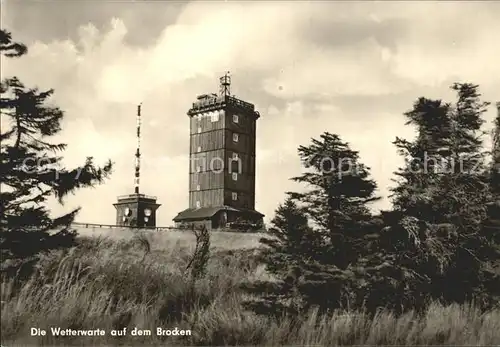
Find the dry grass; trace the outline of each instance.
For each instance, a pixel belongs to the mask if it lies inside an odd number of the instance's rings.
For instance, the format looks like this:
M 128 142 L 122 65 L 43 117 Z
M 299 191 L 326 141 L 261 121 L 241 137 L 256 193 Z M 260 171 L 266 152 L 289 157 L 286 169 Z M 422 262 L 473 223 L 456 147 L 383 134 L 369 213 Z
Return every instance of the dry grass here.
M 252 246 L 259 237 L 255 235 L 236 234 L 229 236 L 230 242 L 239 243 L 240 249 L 228 254 L 223 235 L 213 235 L 212 244 L 215 248 L 208 266 L 208 275 L 193 286 L 184 270 L 190 255 L 190 236 L 184 232 L 164 233 L 148 233 L 149 246 L 140 238 L 122 236 L 109 239 L 86 238 L 79 247 L 67 252 L 54 252 L 45 256 L 40 263 L 37 274 L 20 287 L 14 280 L 3 280 L 1 284 L 1 333 L 2 345 L 40 344 L 49 345 L 129 345 L 152 344 L 187 345 L 378 345 L 385 344 L 412 345 L 444 344 L 451 345 L 491 345 L 500 343 L 500 310 L 486 313 L 479 312 L 472 306 L 432 306 L 423 317 L 412 313 L 396 318 L 389 312 L 381 312 L 373 320 L 359 312 L 338 312 L 330 316 L 320 316 L 313 310 L 297 322 L 285 317 L 278 320 L 253 314 L 242 309 L 242 301 L 249 298 L 239 290 L 239 284 L 250 279 L 262 279 L 268 275 L 253 258 Z M 32 326 L 47 329 L 54 327 L 81 329 L 105 329 L 108 336 L 96 337 L 30 337 L 29 330 Z M 109 331 L 123 327 L 153 330 L 152 337 L 111 337 Z M 156 327 L 186 329 L 192 330 L 192 336 L 155 336 Z
M 214 248 L 222 250 L 229 249 L 252 249 L 260 247 L 259 239 L 265 235 L 261 233 L 248 233 L 226 232 L 219 232 L 215 231 L 211 233 L 211 243 Z M 188 231 L 172 230 L 171 231 L 147 232 L 148 238 L 158 249 L 173 248 L 184 248 L 191 249 L 194 247 L 195 237 L 193 233 Z M 105 237 L 114 240 L 129 240 L 137 234 L 130 229 L 124 228 L 125 229 L 91 228 L 76 228 L 78 234 L 85 237 Z

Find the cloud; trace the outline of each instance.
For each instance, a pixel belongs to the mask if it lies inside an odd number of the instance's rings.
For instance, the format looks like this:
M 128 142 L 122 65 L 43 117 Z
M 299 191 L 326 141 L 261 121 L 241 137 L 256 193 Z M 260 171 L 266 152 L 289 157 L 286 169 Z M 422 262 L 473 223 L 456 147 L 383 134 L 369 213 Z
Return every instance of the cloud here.
M 459 4 L 314 2 L 310 3 L 251 2 L 231 3 L 195 2 L 171 9 L 169 3 L 104 5 L 94 3 L 82 10 L 82 17 L 70 17 L 65 26 L 75 34 L 61 36 L 64 30 L 56 30 L 61 14 L 48 11 L 38 19 L 19 4 L 8 6 L 5 26 L 29 45 L 29 56 L 3 63 L 3 75 L 15 74 L 28 85 L 55 89 L 54 101 L 65 111 L 64 129 L 59 138 L 69 144 L 65 160 L 70 165 L 81 164 L 87 155 L 94 155 L 100 163 L 109 157 L 117 164 L 110 182 L 95 189 L 78 192 L 64 207 L 55 207 L 56 213 L 78 205 L 84 206 L 77 220 L 90 222 L 113 223 L 115 214 L 113 206 L 117 195 L 129 193 L 133 186 L 136 104 L 143 102 L 143 159 L 141 187 L 146 194 L 156 195 L 162 205 L 159 211 L 158 225 L 169 225 L 173 216 L 188 205 L 188 118 L 186 113 L 197 94 L 217 91 L 218 76 L 230 69 L 233 75 L 233 93 L 255 104 L 262 116 L 257 123 L 257 208 L 269 218 L 288 190 L 301 188 L 288 179 L 301 173 L 296 148 L 325 131 L 337 133 L 361 154 L 361 158 L 371 169 L 385 197 L 392 173 L 401 162 L 391 142 L 396 136 L 412 137 L 413 129 L 405 127 L 402 115 L 420 95 L 451 98 L 448 85 L 457 79 L 467 80 L 481 85 L 485 99 L 493 101 L 500 99 L 500 65 L 493 60 L 500 55 L 496 33 L 500 31 L 498 3 Z M 20 25 L 26 15 L 40 23 L 26 27 Z M 379 207 L 388 207 L 387 198 Z M 43 27 L 43 35 L 34 29 Z M 486 116 L 492 119 L 493 111 Z

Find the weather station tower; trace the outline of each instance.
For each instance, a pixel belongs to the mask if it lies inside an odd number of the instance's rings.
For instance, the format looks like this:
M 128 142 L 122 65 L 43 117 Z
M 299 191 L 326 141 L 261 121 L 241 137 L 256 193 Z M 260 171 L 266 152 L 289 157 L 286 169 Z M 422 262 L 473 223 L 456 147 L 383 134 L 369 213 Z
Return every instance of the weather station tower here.
M 137 130 L 136 134 L 137 138 L 137 146 L 135 156 L 135 170 L 134 193 L 117 197 L 117 202 L 113 204 L 116 209 L 116 223 L 118 226 L 139 228 L 152 228 L 156 227 L 156 211 L 161 205 L 156 203 L 157 198 L 154 196 L 150 196 L 140 193 L 140 164 L 141 154 L 140 150 L 141 130 L 141 103 L 137 108 Z
M 262 224 L 264 215 L 255 210 L 256 160 L 256 123 L 260 116 L 254 105 L 239 99 L 231 94 L 231 77 L 226 73 L 220 80 L 219 95 L 214 93 L 199 95 L 187 113 L 190 121 L 189 180 L 189 207 L 179 213 L 173 220 L 178 227 L 185 225 L 205 226 L 209 229 L 216 229 L 228 227 L 236 223 L 245 223 L 255 226 Z

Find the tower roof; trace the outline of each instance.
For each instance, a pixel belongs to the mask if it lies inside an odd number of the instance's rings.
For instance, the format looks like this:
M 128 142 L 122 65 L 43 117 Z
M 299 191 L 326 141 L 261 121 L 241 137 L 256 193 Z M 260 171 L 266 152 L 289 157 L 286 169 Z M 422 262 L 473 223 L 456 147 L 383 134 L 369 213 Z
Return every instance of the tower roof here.
M 247 114 L 253 114 L 258 118 L 260 117 L 259 113 L 255 111 L 255 105 L 237 98 L 235 95 L 231 95 L 230 88 L 231 82 L 231 78 L 228 71 L 223 77 L 220 77 L 220 81 L 219 94 L 212 93 L 208 94 L 202 94 L 197 96 L 197 100 L 193 102 L 192 106 L 187 113 L 189 117 L 197 114 L 219 110 L 228 107 L 235 109 Z
M 251 103 L 244 101 L 233 96 L 220 96 L 204 94 L 204 95 L 199 96 L 187 113 L 188 116 L 192 116 L 197 114 L 219 110 L 228 107 L 239 110 L 245 113 L 253 113 L 258 119 L 260 115 L 255 109 L 255 105 Z
M 118 206 L 125 204 L 132 203 L 145 203 L 153 205 L 155 205 L 158 207 L 162 205 L 156 203 L 158 197 L 154 196 L 150 196 L 143 194 L 130 194 L 128 195 L 117 196 L 117 202 L 113 204 L 115 207 Z

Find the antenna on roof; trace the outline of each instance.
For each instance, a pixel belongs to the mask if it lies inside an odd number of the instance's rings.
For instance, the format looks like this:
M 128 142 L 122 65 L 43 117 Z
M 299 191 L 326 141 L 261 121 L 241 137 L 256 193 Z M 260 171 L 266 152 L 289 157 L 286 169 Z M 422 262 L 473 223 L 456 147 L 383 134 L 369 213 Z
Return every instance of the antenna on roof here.
M 222 77 L 220 77 L 220 87 L 219 92 L 221 96 L 230 96 L 231 94 L 230 92 L 231 78 L 229 75 L 230 72 L 228 70 L 225 75 Z
M 135 165 L 135 183 L 134 181 L 135 189 L 135 194 L 139 194 L 140 172 L 140 156 L 141 158 L 140 150 L 140 138 L 141 132 L 140 134 L 141 120 L 141 107 L 142 103 L 140 103 L 137 108 L 137 147 L 135 157 L 136 158 Z

